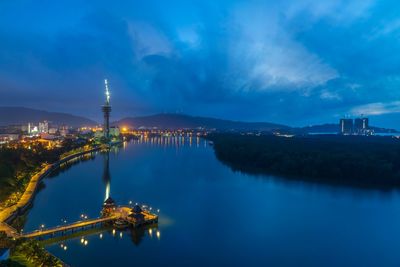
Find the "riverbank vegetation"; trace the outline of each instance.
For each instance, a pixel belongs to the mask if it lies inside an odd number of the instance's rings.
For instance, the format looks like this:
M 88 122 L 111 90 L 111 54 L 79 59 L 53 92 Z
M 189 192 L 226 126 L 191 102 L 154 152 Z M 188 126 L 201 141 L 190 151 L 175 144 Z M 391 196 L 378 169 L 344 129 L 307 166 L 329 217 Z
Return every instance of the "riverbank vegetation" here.
M 0 147 L 0 208 L 10 206 L 15 204 L 21 196 L 29 181 L 31 176 L 42 168 L 43 164 L 52 163 L 58 160 L 63 154 L 80 149 L 87 144 L 83 143 L 76 143 L 71 140 L 65 140 L 61 147 L 56 147 L 50 150 L 40 143 L 32 143 L 28 146 L 22 143 L 14 144 L 11 146 L 6 146 Z
M 59 259 L 48 252 L 35 240 L 23 239 L 14 240 L 7 237 L 4 233 L 0 232 L 0 248 L 5 247 L 10 249 L 11 253 L 10 258 L 6 261 L 0 262 L 0 267 L 3 266 L 63 266 L 62 262 Z
M 301 136 L 289 138 L 270 135 L 266 136 L 253 136 L 234 134 L 215 134 L 208 137 L 214 144 L 215 153 L 218 159 L 230 166 L 235 170 L 247 172 L 278 175 L 294 179 L 310 180 L 319 182 L 380 187 L 395 187 L 400 186 L 400 140 L 396 138 L 386 137 L 340 136 L 333 135 L 329 136 Z

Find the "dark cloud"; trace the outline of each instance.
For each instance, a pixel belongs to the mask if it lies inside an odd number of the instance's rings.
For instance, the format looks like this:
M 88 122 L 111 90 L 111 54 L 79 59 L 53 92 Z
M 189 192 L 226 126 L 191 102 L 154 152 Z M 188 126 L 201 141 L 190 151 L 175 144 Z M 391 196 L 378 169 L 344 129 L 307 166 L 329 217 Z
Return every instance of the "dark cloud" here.
M 117 5 L 106 1 L 1 1 L 0 6 L 0 91 L 2 95 L 0 105 L 19 105 L 82 114 L 99 119 L 98 109 L 102 101 L 103 79 L 108 78 L 111 85 L 114 116 L 135 115 L 167 111 L 245 120 L 268 120 L 295 125 L 336 121 L 342 114 L 354 114 L 362 110 L 373 115 L 376 123 L 396 127 L 395 122 L 387 118 L 397 118 L 400 78 L 397 73 L 400 68 L 399 38 L 400 34 L 400 18 L 397 14 L 398 4 L 393 1 L 378 2 L 370 0 L 334 1 L 289 0 L 279 1 L 244 0 L 226 1 L 119 1 Z

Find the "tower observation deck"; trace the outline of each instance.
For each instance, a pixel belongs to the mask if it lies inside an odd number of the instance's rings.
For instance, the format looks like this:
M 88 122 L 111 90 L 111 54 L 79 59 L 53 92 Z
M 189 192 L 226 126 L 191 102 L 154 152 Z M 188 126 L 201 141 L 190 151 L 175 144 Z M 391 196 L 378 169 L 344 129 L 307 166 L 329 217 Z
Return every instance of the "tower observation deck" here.
M 111 111 L 110 98 L 110 94 L 109 90 L 108 83 L 107 79 L 104 80 L 105 84 L 105 94 L 106 96 L 105 103 L 102 107 L 102 110 L 104 118 L 103 132 L 106 139 L 108 141 L 110 136 L 109 131 L 109 120 Z

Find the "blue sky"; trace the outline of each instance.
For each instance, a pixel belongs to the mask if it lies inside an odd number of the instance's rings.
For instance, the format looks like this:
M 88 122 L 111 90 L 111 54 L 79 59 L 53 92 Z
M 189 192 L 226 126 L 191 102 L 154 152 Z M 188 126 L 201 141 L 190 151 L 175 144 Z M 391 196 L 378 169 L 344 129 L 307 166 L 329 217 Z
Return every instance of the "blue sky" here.
M 264 1 L 254 0 L 181 0 L 159 1 L 49 0 L 38 1 L 2 0 L 0 6 L 0 105 L 23 106 L 83 115 L 96 119 L 100 118 L 99 107 L 103 100 L 103 78 L 109 78 L 114 119 L 129 115 L 143 115 L 161 112 L 180 112 L 197 115 L 252 121 L 270 121 L 295 125 L 304 125 L 336 121 L 343 115 L 369 115 L 373 125 L 399 128 L 400 106 L 400 4 L 396 1 L 358 0 L 351 1 L 329 0 Z

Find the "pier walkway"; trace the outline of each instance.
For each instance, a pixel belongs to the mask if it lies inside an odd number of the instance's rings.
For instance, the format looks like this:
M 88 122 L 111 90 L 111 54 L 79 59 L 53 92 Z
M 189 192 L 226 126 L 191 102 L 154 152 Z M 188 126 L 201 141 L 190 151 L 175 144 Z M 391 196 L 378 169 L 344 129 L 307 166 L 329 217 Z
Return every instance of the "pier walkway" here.
M 58 226 L 46 229 L 42 229 L 36 230 L 32 232 L 23 234 L 19 234 L 14 237 L 21 238 L 35 238 L 49 236 L 54 236 L 58 234 L 64 235 L 73 233 L 75 231 L 84 230 L 89 227 L 93 228 L 97 226 L 101 226 L 108 223 L 115 224 L 122 223 L 123 226 L 138 227 L 144 225 L 152 224 L 158 222 L 158 216 L 146 210 L 140 208 L 135 212 L 131 207 L 127 206 L 118 206 L 120 207 L 115 207 L 110 210 L 108 215 L 101 217 L 93 219 L 84 220 L 60 226 Z
M 111 217 L 99 218 L 98 218 L 90 220 L 79 221 L 74 223 L 61 226 L 54 227 L 46 229 L 37 230 L 32 232 L 20 235 L 20 237 L 29 238 L 35 238 L 43 236 L 51 235 L 52 236 L 58 233 L 60 233 L 64 234 L 69 231 L 74 232 L 74 230 L 83 229 L 86 227 L 94 227 L 97 225 L 101 225 L 101 224 L 114 221 L 117 217 L 118 216 L 109 216 Z

